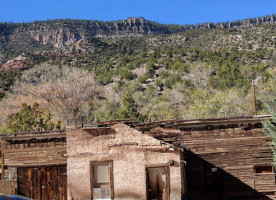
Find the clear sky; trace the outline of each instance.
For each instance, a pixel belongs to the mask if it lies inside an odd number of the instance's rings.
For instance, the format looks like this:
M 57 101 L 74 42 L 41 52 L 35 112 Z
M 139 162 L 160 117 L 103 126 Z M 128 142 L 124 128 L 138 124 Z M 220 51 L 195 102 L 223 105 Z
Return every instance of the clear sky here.
M 35 20 L 58 19 L 64 18 L 81 19 L 102 20 L 107 21 L 112 20 L 125 19 L 128 17 L 143 17 L 146 19 L 167 24 L 193 24 L 207 22 L 230 21 L 247 18 L 276 14 L 276 0 L 190 0 L 0 0 L 0 22 L 30 22 Z

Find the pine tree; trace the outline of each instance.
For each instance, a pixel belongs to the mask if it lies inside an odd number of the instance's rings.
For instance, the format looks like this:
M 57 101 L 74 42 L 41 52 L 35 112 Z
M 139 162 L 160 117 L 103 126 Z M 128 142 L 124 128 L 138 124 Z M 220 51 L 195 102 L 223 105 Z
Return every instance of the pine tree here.
M 122 118 L 132 118 L 137 119 L 139 116 L 139 114 L 137 110 L 137 105 L 135 101 L 131 95 L 127 92 L 126 92 L 122 99 L 122 108 L 119 112 L 119 117 Z
M 275 110 L 276 103 L 276 99 L 272 99 L 272 105 L 267 105 L 268 108 L 272 116 L 272 120 L 267 120 L 263 121 L 263 125 L 265 129 L 263 132 L 268 136 L 271 138 L 272 142 L 271 149 L 273 153 L 273 161 L 272 165 L 275 166 L 276 166 L 276 108 Z
M 22 132 L 39 131 L 52 130 L 56 127 L 57 128 L 61 128 L 59 122 L 57 127 L 51 120 L 51 116 L 50 112 L 45 118 L 42 117 L 42 113 L 40 110 L 39 104 L 36 103 L 32 106 L 30 106 L 24 103 L 25 104 L 22 104 L 21 110 L 12 116 L 10 118 L 6 127 L 8 132 Z

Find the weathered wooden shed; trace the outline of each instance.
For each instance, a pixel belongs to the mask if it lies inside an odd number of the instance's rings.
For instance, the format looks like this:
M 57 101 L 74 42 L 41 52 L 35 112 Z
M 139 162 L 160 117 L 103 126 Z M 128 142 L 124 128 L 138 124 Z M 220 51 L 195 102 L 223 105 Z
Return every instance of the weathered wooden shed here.
M 67 143 L 68 157 L 67 164 L 68 186 L 68 200 L 113 199 L 149 199 L 176 200 L 184 198 L 184 167 L 182 157 L 183 153 L 180 148 L 177 148 L 172 145 L 144 134 L 124 124 L 119 124 L 108 127 L 70 128 L 67 129 Z
M 67 196 L 67 185 L 66 168 L 67 162 L 66 135 L 66 131 L 48 131 L 46 132 L 19 133 L 7 134 L 2 134 L 0 135 L 2 142 L 1 146 L 2 150 L 2 162 L 4 167 L 2 168 L 3 180 L 12 180 L 17 183 L 16 193 L 38 200 L 64 200 Z
M 176 146 L 185 147 L 184 155 L 186 180 L 186 194 L 188 200 L 219 200 L 238 199 L 242 200 L 247 199 L 274 199 L 276 190 L 275 177 L 275 170 L 271 165 L 273 159 L 272 152 L 270 148 L 271 142 L 270 138 L 264 135 L 261 121 L 267 119 L 272 119 L 268 116 L 258 116 L 254 117 L 224 118 L 216 119 L 194 120 L 172 120 L 142 124 L 138 124 L 134 127 L 143 133 L 151 136 L 159 140 L 170 143 Z

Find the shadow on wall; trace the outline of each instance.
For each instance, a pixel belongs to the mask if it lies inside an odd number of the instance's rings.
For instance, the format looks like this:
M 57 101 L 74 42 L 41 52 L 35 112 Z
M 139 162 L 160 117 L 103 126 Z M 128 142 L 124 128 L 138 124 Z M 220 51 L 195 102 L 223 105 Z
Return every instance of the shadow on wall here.
M 217 167 L 203 159 L 197 155 L 190 151 L 185 151 L 185 158 L 187 165 L 185 166 L 186 170 L 185 175 L 186 173 L 187 195 L 187 200 L 250 200 L 271 200 L 273 199 L 257 191 L 237 178 L 218 167 Z

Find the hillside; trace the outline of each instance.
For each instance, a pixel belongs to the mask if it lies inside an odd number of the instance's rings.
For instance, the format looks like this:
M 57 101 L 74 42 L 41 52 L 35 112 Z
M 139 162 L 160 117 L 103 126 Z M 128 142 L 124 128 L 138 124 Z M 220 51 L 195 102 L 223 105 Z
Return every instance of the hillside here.
M 56 20 L 40 21 L 24 24 L 0 23 L 0 86 L 2 90 L 0 94 L 3 98 L 1 102 L 0 120 L 3 125 L 7 122 L 11 115 L 19 110 L 22 103 L 34 104 L 39 102 L 43 115 L 51 113 L 54 121 L 61 121 L 63 125 L 69 124 L 90 123 L 96 120 L 105 120 L 126 117 L 137 117 L 143 121 L 151 121 L 176 118 L 181 119 L 216 117 L 230 117 L 254 114 L 251 92 L 251 80 L 255 80 L 259 114 L 267 114 L 264 103 L 268 101 L 266 93 L 276 94 L 276 54 L 275 50 L 276 40 L 276 15 L 258 18 L 217 24 L 208 23 L 196 25 L 164 25 L 141 18 L 129 18 L 125 20 L 109 22 L 82 20 Z M 139 113 L 132 115 L 122 115 L 128 109 L 124 104 L 125 93 L 129 93 L 128 102 L 133 98 L 132 111 Z
M 0 23 L 0 52 L 2 55 L 10 57 L 26 51 L 35 51 L 47 49 L 52 47 L 61 48 L 65 46 L 74 44 L 79 41 L 90 37 L 107 38 L 136 37 L 146 35 L 169 34 L 173 33 L 203 29 L 216 29 L 223 28 L 227 29 L 236 28 L 242 28 L 258 26 L 262 25 L 275 24 L 276 15 L 275 15 L 252 19 L 248 19 L 239 21 L 213 24 L 214 23 L 207 23 L 195 25 L 187 25 L 183 26 L 179 25 L 166 25 L 155 22 L 149 21 L 143 18 L 129 18 L 125 20 L 106 22 L 101 21 L 79 20 L 73 20 L 69 19 L 61 20 L 35 21 L 31 23 Z

